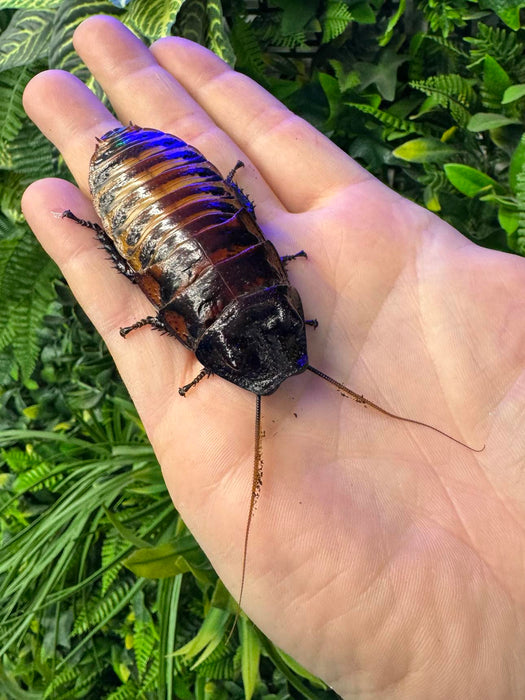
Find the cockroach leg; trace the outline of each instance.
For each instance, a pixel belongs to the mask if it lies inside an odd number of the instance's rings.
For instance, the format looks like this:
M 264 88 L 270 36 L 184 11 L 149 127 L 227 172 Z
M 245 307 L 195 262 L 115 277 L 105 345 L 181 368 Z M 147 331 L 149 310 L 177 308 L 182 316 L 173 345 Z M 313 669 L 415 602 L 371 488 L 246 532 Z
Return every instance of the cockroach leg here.
M 94 230 L 97 234 L 97 236 L 100 234 L 107 235 L 102 227 L 97 223 L 82 219 L 78 217 L 70 210 L 66 210 L 61 214 L 62 218 L 67 218 L 84 227 Z
M 127 260 L 120 255 L 113 241 L 102 227 L 98 223 L 78 218 L 71 210 L 67 210 L 62 213 L 62 218 L 67 218 L 82 226 L 90 229 L 94 231 L 97 239 L 102 245 L 104 249 L 109 255 L 117 270 L 133 282 L 136 282 L 136 272 L 131 266 Z
M 203 368 L 199 374 L 189 383 L 179 388 L 178 392 L 180 396 L 185 397 L 186 393 L 193 387 L 197 385 L 203 378 L 211 375 L 212 374 L 211 370 L 207 369 L 208 368 Z
M 234 167 L 230 171 L 225 179 L 226 182 L 230 185 L 236 185 L 233 181 L 235 174 L 240 168 L 244 167 L 244 163 L 240 160 L 238 160 Z
M 153 316 L 149 316 L 136 322 L 130 326 L 126 327 L 122 327 L 120 330 L 120 335 L 124 338 L 132 331 L 139 328 L 149 325 L 158 330 L 165 331 L 167 330 L 165 324 L 161 320 Z
M 307 258 L 307 253 L 303 250 L 300 251 L 294 254 L 282 256 L 280 258 L 281 262 L 285 264 L 300 257 Z

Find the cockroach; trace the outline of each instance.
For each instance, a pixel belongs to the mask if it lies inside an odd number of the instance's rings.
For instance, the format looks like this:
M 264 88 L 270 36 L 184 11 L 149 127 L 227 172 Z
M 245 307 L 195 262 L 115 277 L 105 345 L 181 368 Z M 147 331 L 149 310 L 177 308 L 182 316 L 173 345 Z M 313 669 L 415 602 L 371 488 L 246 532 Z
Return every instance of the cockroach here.
M 266 239 L 257 223 L 253 204 L 234 181 L 235 172 L 244 164 L 239 161 L 226 178 L 195 148 L 175 136 L 153 129 L 130 125 L 108 131 L 99 139 L 90 164 L 89 184 L 94 206 L 104 226 L 80 219 L 68 210 L 62 215 L 93 230 L 119 271 L 139 287 L 157 310 L 156 315 L 139 320 L 120 331 L 123 337 L 135 329 L 148 325 L 174 336 L 197 357 L 204 368 L 192 381 L 178 390 L 182 397 L 205 376 L 217 375 L 255 394 L 255 439 L 252 488 L 244 539 L 238 611 L 241 605 L 245 578 L 249 533 L 262 482 L 261 440 L 261 397 L 275 392 L 284 380 L 307 370 L 331 384 L 344 394 L 392 418 L 429 428 L 470 449 L 478 451 L 434 426 L 387 411 L 309 364 L 305 329 L 306 325 L 317 326 L 317 321 L 305 320 L 299 292 L 290 285 L 284 263 L 306 254 L 302 251 L 294 255 L 280 257 L 272 243 Z

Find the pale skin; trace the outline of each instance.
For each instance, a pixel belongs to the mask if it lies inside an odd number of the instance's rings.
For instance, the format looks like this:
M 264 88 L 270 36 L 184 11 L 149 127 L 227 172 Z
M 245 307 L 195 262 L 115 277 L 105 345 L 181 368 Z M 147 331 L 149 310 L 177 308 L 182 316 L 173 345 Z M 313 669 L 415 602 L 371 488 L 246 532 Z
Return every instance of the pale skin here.
M 75 33 L 75 47 L 108 95 L 121 121 L 176 134 L 198 148 L 226 174 L 240 157 L 247 165 L 236 178 L 255 202 L 258 222 L 283 256 L 305 248 L 309 257 L 289 263 L 289 277 L 301 294 L 307 318 L 318 318 L 319 329 L 308 329 L 310 363 L 392 411 L 428 422 L 483 451 L 477 454 L 423 427 L 400 423 L 347 399 L 310 372 L 287 380 L 273 396 L 263 398 L 263 488 L 251 530 L 243 608 L 264 633 L 343 696 L 371 699 L 522 698 L 525 692 L 525 260 L 475 246 L 434 215 L 395 194 L 253 82 L 234 71 L 205 49 L 181 39 L 160 40 L 149 50 L 114 19 L 97 17 L 84 22 Z M 64 72 L 50 71 L 34 77 L 24 93 L 27 113 L 62 152 L 80 188 L 56 179 L 35 182 L 23 195 L 24 214 L 45 249 L 55 259 L 76 296 L 107 343 L 145 425 L 175 505 L 235 597 L 239 591 L 243 540 L 252 478 L 255 396 L 215 376 L 204 380 L 183 399 L 176 392 L 202 369 L 192 354 L 172 338 L 143 328 L 122 339 L 118 330 L 153 312 L 137 287 L 113 270 L 91 232 L 55 215 L 68 208 L 85 219 L 96 220 L 86 184 L 95 139 L 119 123 L 79 81 Z

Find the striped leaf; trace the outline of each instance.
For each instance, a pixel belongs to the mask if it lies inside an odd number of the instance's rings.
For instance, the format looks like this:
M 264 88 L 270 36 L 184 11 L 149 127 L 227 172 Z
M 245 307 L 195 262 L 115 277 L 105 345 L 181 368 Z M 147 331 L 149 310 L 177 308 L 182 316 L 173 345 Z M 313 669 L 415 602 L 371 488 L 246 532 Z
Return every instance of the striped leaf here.
M 49 45 L 49 68 L 65 70 L 77 76 L 99 95 L 103 94 L 99 88 L 95 90 L 95 82 L 87 68 L 74 49 L 72 39 L 76 27 L 88 17 L 99 14 L 103 14 L 116 16 L 119 14 L 111 3 L 99 0 L 63 0 L 54 15 L 53 32 Z
M 152 42 L 160 38 L 170 35 L 172 27 L 179 11 L 185 0 L 134 0 L 130 7 L 126 20 L 130 27 Z
M 51 10 L 28 10 L 22 9 L 16 11 L 11 19 L 10 24 L 0 37 L 0 71 L 22 66 L 34 62 L 45 55 L 47 51 L 47 46 L 50 39 L 52 23 L 55 12 Z
M 221 0 L 207 0 L 208 28 L 208 47 L 212 50 L 220 57 L 229 64 L 233 66 L 235 62 L 235 55 L 225 26 L 222 9 Z
M 60 4 L 60 0 L 0 0 L 0 10 L 5 9 L 18 9 L 41 10 L 48 10 L 56 8 Z
M 206 0 L 186 0 L 177 19 L 177 27 L 182 37 L 203 45 L 207 26 L 206 7 Z

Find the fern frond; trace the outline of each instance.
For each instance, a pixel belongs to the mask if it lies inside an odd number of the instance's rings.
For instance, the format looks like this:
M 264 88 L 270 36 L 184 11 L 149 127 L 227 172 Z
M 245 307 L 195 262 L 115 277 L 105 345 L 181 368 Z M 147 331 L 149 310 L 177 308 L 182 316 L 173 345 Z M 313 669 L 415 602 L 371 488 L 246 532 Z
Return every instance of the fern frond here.
M 471 62 L 468 67 L 471 68 L 484 60 L 485 56 L 489 55 L 496 59 L 506 70 L 511 70 L 517 61 L 522 57 L 523 47 L 518 37 L 517 32 L 512 32 L 500 27 L 493 27 L 480 23 L 478 26 L 478 35 L 475 37 L 466 37 L 465 41 L 471 45 Z
M 105 700 L 135 700 L 138 698 L 144 697 L 139 694 L 139 688 L 135 680 L 131 676 L 127 681 L 116 690 L 105 697 Z
M 40 261 L 39 266 L 30 271 L 29 278 L 18 284 L 23 284 L 25 291 L 23 298 L 12 308 L 11 321 L 15 333 L 13 344 L 15 358 L 20 366 L 23 378 L 29 378 L 35 366 L 40 347 L 38 340 L 38 334 L 41 327 L 42 320 L 55 296 L 55 292 L 52 283 L 58 276 L 57 268 L 54 262 L 41 251 L 38 257 Z
M 4 217 L 13 224 L 22 223 L 24 219 L 21 209 L 20 199 L 25 188 L 20 175 L 13 172 L 7 172 L 2 180 L 3 187 L 0 193 L 0 210 Z
M 103 568 L 110 566 L 104 573 L 102 577 L 102 594 L 104 596 L 118 576 L 124 565 L 118 560 L 121 555 L 129 549 L 129 544 L 123 540 L 121 536 L 112 529 L 104 539 L 101 552 L 101 563 Z
M 379 120 L 385 127 L 399 132 L 403 135 L 414 133 L 427 136 L 434 132 L 428 125 L 423 126 L 414 121 L 406 120 L 393 115 L 370 105 L 364 104 L 347 102 L 348 105 Z
M 344 32 L 349 24 L 352 20 L 352 14 L 347 5 L 339 0 L 328 0 L 325 13 L 321 20 L 323 30 L 322 43 L 324 44 L 329 42 Z
M 516 184 L 516 192 L 518 204 L 519 216 L 519 223 L 518 228 L 513 237 L 512 243 L 515 250 L 522 255 L 525 255 L 525 171 L 523 168 L 519 174 L 518 173 Z
M 34 125 L 28 123 L 20 130 L 15 139 L 8 145 L 8 149 L 12 170 L 21 175 L 20 187 L 24 188 L 36 179 L 57 175 L 57 153 L 54 147 Z
M 112 611 L 117 608 L 129 592 L 131 588 L 131 584 L 126 581 L 122 581 L 106 595 L 101 598 L 95 595 L 91 597 L 86 605 L 82 608 L 75 621 L 72 634 L 79 635 L 94 627 L 107 617 L 111 617 Z
M 210 678 L 214 680 L 234 680 L 239 677 L 241 664 L 240 647 L 235 651 L 224 643 L 220 643 L 222 644 L 214 650 L 197 668 L 198 675 Z
M 38 465 L 21 473 L 14 482 L 13 488 L 16 493 L 23 493 L 29 491 L 37 491 L 43 488 L 51 488 L 59 481 L 60 477 L 56 476 L 49 476 L 51 472 L 55 469 L 55 465 L 44 462 L 40 462 Z
M 2 120 L 0 123 L 0 160 L 3 164 L 4 159 L 2 154 L 6 144 L 14 139 L 22 127 L 26 120 L 26 116 L 22 103 L 22 97 L 24 89 L 33 72 L 26 67 L 22 67 L 0 72 L 0 114 L 2 114 Z
M 456 41 L 443 37 L 443 36 L 431 34 L 425 34 L 425 40 L 433 42 L 444 48 L 446 52 L 452 56 L 459 56 L 463 59 L 468 59 L 469 55 L 467 52 L 462 49 L 460 43 Z
M 471 115 L 469 109 L 476 101 L 476 95 L 473 89 L 470 81 L 457 74 L 446 74 L 448 75 L 433 76 L 425 80 L 419 81 L 412 81 L 410 85 L 435 99 L 436 103 L 448 111 L 459 126 L 466 127 Z
M 136 620 L 134 624 L 133 639 L 133 648 L 135 656 L 135 660 L 139 676 L 139 680 L 141 683 L 146 674 L 147 670 L 155 656 L 154 651 L 157 646 L 157 641 L 158 635 L 151 618 L 149 622 L 145 622 Z
M 237 17 L 234 21 L 232 29 L 232 43 L 236 54 L 238 65 L 252 77 L 260 83 L 264 85 L 267 81 L 265 73 L 265 64 L 262 50 L 252 23 L 247 22 L 243 17 Z
M 139 694 L 138 697 L 142 696 L 146 697 L 146 693 L 153 690 L 157 688 L 159 671 L 160 666 L 158 654 L 156 654 L 153 658 L 151 663 L 143 679 L 142 684 L 140 687 L 140 692 L 142 695 Z
M 14 448 L 7 450 L 2 450 L 1 457 L 10 471 L 16 474 L 23 474 L 24 472 L 38 464 L 40 460 L 34 453 L 30 453 L 25 450 L 22 450 L 18 448 Z
M 56 691 L 72 684 L 78 676 L 78 668 L 67 666 L 61 672 L 54 676 L 54 677 L 47 686 L 43 695 L 44 699 L 56 697 Z

